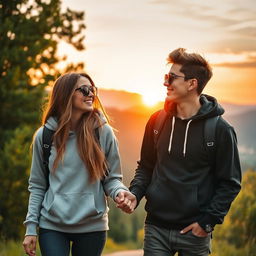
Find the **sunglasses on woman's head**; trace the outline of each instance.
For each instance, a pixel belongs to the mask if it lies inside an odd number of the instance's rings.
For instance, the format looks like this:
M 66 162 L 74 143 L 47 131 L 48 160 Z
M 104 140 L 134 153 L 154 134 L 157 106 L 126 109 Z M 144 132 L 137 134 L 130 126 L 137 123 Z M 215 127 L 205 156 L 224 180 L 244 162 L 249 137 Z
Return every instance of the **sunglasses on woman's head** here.
M 74 90 L 76 91 L 80 91 L 83 95 L 83 96 L 87 96 L 86 97 L 90 95 L 90 91 L 95 97 L 97 94 L 97 87 L 93 86 L 83 85 L 78 88 Z

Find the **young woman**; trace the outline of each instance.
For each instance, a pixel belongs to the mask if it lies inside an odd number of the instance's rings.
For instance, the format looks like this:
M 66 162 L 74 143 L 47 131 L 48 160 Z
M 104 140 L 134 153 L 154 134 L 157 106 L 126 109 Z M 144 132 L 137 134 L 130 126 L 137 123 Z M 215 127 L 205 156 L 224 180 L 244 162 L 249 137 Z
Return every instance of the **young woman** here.
M 107 123 L 104 110 L 97 96 L 97 89 L 89 75 L 82 73 L 68 73 L 58 78 L 54 85 L 48 107 L 44 113 L 42 122 L 49 130 L 55 130 L 49 160 L 49 174 L 46 175 L 43 163 L 43 150 L 42 140 L 43 126 L 39 128 L 34 137 L 32 163 L 29 181 L 29 188 L 30 194 L 27 217 L 24 223 L 26 227 L 26 232 L 23 246 L 26 253 L 31 256 L 35 255 L 37 236 L 37 228 L 39 225 L 39 243 L 42 256 L 70 256 L 70 248 L 73 256 L 80 256 L 84 255 L 93 256 L 101 255 L 106 239 L 106 230 L 108 230 L 108 209 L 105 196 L 109 196 L 114 200 L 120 201 L 125 200 L 129 204 L 135 198 L 121 182 L 122 178 L 117 141 L 111 128 Z

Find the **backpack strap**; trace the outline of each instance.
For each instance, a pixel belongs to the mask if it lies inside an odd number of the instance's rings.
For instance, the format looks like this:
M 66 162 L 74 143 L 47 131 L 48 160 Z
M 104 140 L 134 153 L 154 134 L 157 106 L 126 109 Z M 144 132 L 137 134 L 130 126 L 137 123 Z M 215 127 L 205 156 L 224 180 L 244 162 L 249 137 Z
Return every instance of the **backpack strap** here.
M 42 140 L 43 144 L 42 151 L 43 149 L 43 163 L 45 171 L 45 175 L 47 179 L 47 183 L 49 187 L 49 172 L 50 174 L 49 167 L 49 160 L 51 148 L 52 143 L 53 139 L 53 136 L 55 131 L 51 130 L 44 125 L 43 130 L 43 136 Z
M 156 117 L 154 121 L 153 131 L 154 135 L 153 133 L 154 139 L 154 145 L 156 146 L 158 139 L 164 124 L 167 118 L 167 112 L 163 109 L 161 110 L 160 110 Z
M 215 160 L 216 142 L 215 138 L 216 132 L 216 126 L 219 119 L 219 116 L 214 116 L 216 117 L 213 117 L 206 119 L 204 129 L 204 137 L 206 150 L 208 154 L 210 164 L 213 166 L 215 165 Z
M 55 132 L 55 131 L 48 128 L 44 125 L 43 130 L 43 136 L 42 140 L 43 144 L 42 151 L 43 149 L 43 163 L 45 172 L 45 176 L 47 179 L 47 183 L 49 187 L 49 172 L 50 174 L 49 165 L 49 160 L 51 148 L 53 140 L 53 136 Z M 96 138 L 99 144 L 99 129 L 98 127 L 95 131 Z M 106 175 L 109 173 L 106 171 L 107 172 Z
M 214 116 L 216 117 L 212 117 L 205 120 L 204 131 L 204 141 L 206 150 L 208 154 L 209 161 L 211 166 L 214 166 L 215 164 L 216 141 L 215 138 L 216 130 L 216 126 L 220 116 Z M 159 112 L 155 118 L 153 127 L 154 145 L 156 146 L 158 139 L 164 124 L 167 118 L 167 112 L 163 109 L 159 111 Z

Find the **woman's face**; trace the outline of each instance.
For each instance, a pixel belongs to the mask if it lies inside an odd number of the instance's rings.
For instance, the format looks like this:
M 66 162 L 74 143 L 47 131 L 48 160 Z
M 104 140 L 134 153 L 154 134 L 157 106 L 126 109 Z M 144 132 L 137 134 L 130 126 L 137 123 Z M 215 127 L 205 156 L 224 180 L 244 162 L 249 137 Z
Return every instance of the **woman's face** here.
M 93 109 L 94 96 L 92 84 L 90 82 L 86 77 L 80 77 L 77 82 L 76 87 L 76 89 L 73 95 L 72 104 L 73 108 L 73 112 L 81 112 L 81 114 L 85 113 L 86 112 L 92 111 Z M 88 96 L 87 94 L 86 92 L 88 92 Z M 83 89 L 84 87 L 84 91 Z

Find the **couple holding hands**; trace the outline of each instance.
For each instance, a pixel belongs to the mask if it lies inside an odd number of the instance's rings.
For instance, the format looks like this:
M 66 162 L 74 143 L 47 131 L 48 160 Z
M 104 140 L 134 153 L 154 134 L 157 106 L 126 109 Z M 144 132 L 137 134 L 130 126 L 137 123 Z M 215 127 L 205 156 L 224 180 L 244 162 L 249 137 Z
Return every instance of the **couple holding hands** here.
M 144 196 L 146 197 L 145 209 L 147 213 L 145 223 L 144 256 L 169 256 L 177 253 L 181 256 L 207 256 L 210 252 L 212 232 L 216 224 L 221 224 L 231 205 L 241 188 L 241 172 L 235 130 L 220 116 L 225 112 L 215 98 L 201 93 L 212 75 L 211 67 L 201 55 L 194 53 L 187 53 L 185 49 L 179 48 L 169 53 L 167 61 L 171 65 L 169 73 L 165 75 L 164 82 L 167 92 L 165 103 L 165 117 L 160 131 L 155 129 L 161 110 L 153 114 L 146 125 L 141 151 L 140 160 L 129 189 L 123 184 L 118 146 L 114 133 L 108 122 L 107 116 L 97 94 L 97 89 L 91 77 L 85 73 L 70 73 L 62 75 L 56 80 L 46 109 L 43 114 L 42 125 L 36 132 L 33 139 L 33 148 L 31 169 L 28 188 L 30 193 L 27 216 L 25 221 L 26 231 L 23 246 L 26 253 L 31 256 L 36 255 L 37 237 L 42 256 L 69 256 L 71 251 L 72 256 L 100 256 L 104 247 L 108 225 L 108 209 L 105 196 L 110 196 L 125 213 L 132 213 Z M 46 176 L 43 158 L 43 126 L 54 131 L 48 166 L 50 171 Z M 215 138 L 213 142 L 205 144 L 205 120 L 218 116 L 215 132 Z M 208 146 L 214 146 L 214 162 L 209 160 Z

